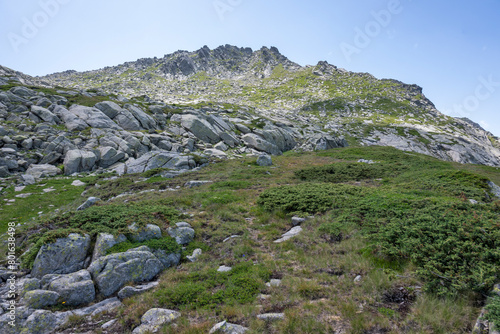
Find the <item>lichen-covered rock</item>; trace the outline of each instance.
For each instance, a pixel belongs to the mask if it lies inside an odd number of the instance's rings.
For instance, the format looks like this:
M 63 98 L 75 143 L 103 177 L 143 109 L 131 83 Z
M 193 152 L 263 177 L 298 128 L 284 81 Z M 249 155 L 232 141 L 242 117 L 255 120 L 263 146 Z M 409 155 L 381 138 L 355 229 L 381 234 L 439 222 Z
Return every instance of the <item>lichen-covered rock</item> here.
M 134 223 L 128 227 L 129 231 L 128 238 L 134 242 L 141 242 L 146 241 L 152 239 L 158 239 L 162 237 L 161 229 L 157 225 L 151 224 L 147 224 L 146 226 L 139 228 L 136 223 Z
M 74 315 L 79 316 L 94 316 L 104 312 L 110 312 L 114 310 L 123 305 L 117 297 L 113 297 L 87 307 L 78 309 L 71 311 Z
M 271 156 L 270 156 L 266 154 L 262 154 L 258 157 L 257 161 L 257 165 L 262 166 L 272 166 L 272 160 Z
M 98 202 L 100 201 L 100 199 L 95 197 L 89 197 L 84 203 L 77 208 L 77 212 L 78 211 L 84 210 L 92 206 Z
M 88 269 L 92 276 L 97 286 L 100 293 L 104 296 L 109 296 L 116 292 L 129 282 L 133 282 L 137 283 L 142 282 L 149 281 L 163 270 L 163 265 L 158 258 L 148 251 L 140 251 L 133 249 L 123 253 L 113 254 L 100 258 L 92 263 Z
M 192 255 L 188 256 L 185 257 L 192 262 L 198 261 L 197 260 L 202 253 L 202 250 L 199 248 L 198 248 L 193 251 Z
M 85 261 L 90 245 L 91 240 L 89 235 L 83 235 L 73 233 L 68 236 L 69 237 L 57 239 L 54 243 L 43 245 L 39 251 L 33 265 L 31 275 L 36 278 L 41 278 L 45 275 L 50 274 L 68 274 L 83 269 Z
M 86 270 L 80 270 L 80 271 L 66 275 L 62 275 L 58 278 L 53 280 L 49 285 L 48 289 L 52 291 L 56 292 L 60 295 L 61 299 L 60 298 L 61 303 L 67 306 L 76 306 L 92 302 L 95 298 L 95 289 L 90 273 Z
M 156 249 L 152 251 L 154 255 L 158 258 L 163 265 L 164 269 L 176 266 L 180 263 L 181 257 L 181 253 L 168 253 L 164 250 L 160 249 Z
M 141 318 L 141 325 L 133 330 L 132 334 L 143 334 L 151 332 L 156 332 L 160 330 L 162 326 L 163 326 L 174 321 L 182 315 L 179 312 L 166 309 L 154 308 L 147 311 Z
M 41 289 L 39 288 L 41 287 L 40 280 L 36 278 L 30 278 L 25 281 L 23 285 L 23 294 L 24 294 L 29 291 Z
M 97 237 L 94 249 L 92 258 L 92 262 L 96 261 L 100 257 L 105 256 L 107 250 L 117 244 L 128 240 L 124 235 L 119 235 L 116 237 L 111 234 L 105 233 L 100 233 Z
M 23 330 L 20 331 L 20 333 L 38 334 L 51 334 L 56 332 L 56 329 L 68 321 L 70 314 L 69 312 L 62 312 L 54 313 L 49 311 L 41 310 L 37 310 L 30 315 L 26 320 Z
M 56 305 L 58 300 L 60 296 L 57 292 L 44 290 L 39 290 L 35 290 L 29 291 L 24 294 L 24 299 L 28 307 L 35 309 L 40 309 L 55 305 Z
M 209 334 L 242 334 L 249 330 L 248 329 L 248 328 L 238 325 L 229 323 L 227 321 L 223 321 L 219 323 L 218 323 L 210 330 Z
M 168 230 L 168 234 L 172 237 L 176 239 L 176 242 L 180 245 L 184 245 L 189 243 L 194 240 L 195 232 L 191 227 L 178 227 L 172 228 L 171 226 Z

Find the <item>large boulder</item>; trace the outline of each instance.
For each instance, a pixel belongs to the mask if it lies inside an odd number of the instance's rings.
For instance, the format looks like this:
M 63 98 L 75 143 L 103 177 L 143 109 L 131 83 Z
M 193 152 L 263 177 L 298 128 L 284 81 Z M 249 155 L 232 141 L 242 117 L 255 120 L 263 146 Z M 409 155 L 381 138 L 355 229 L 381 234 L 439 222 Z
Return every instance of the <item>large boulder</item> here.
M 153 151 L 147 153 L 143 155 L 139 158 L 134 160 L 131 159 L 126 163 L 127 173 L 141 173 L 153 169 L 159 168 L 182 169 L 191 169 L 197 167 L 193 157 L 176 153 L 164 151 Z
M 316 134 L 311 137 L 308 141 L 312 146 L 314 150 L 318 151 L 321 150 L 325 150 L 342 147 L 347 147 L 348 145 L 347 141 L 342 137 L 333 137 L 329 135 L 320 134 Z
M 123 111 L 123 110 L 119 105 L 114 102 L 110 101 L 105 101 L 96 104 L 95 107 L 101 111 L 109 117 L 109 118 L 113 119 Z
M 283 153 L 279 148 L 278 146 L 264 139 L 260 136 L 256 134 L 252 133 L 243 136 L 242 139 L 246 146 L 253 148 L 259 151 L 274 155 L 280 155 Z
M 122 110 L 114 119 L 115 122 L 121 127 L 125 130 L 130 131 L 136 131 L 143 130 L 140 123 L 134 116 L 130 111 L 123 109 Z
M 139 122 L 142 128 L 147 130 L 151 129 L 155 129 L 157 127 L 156 123 L 154 119 L 139 108 L 133 105 L 128 104 L 124 106 Z
M 31 274 L 33 277 L 40 278 L 48 274 L 68 274 L 83 269 L 85 261 L 90 245 L 91 240 L 89 235 L 83 235 L 73 233 L 68 236 L 69 237 L 57 239 L 54 243 L 43 245 L 39 251 L 34 262 Z
M 77 272 L 61 276 L 55 279 L 49 284 L 48 289 L 59 294 L 61 298 L 60 300 L 67 306 L 76 306 L 92 302 L 95 298 L 95 290 L 93 281 L 92 281 L 90 273 L 86 270 L 81 270 Z
M 71 140 L 66 137 L 62 135 L 60 135 L 50 142 L 49 143 L 45 148 L 43 152 L 45 154 L 50 154 L 55 152 L 61 154 L 66 154 L 68 151 L 76 149 L 76 147 L 71 141 Z
M 58 168 L 55 166 L 48 164 L 33 164 L 35 165 L 30 165 L 30 166 L 26 172 L 27 175 L 32 175 L 35 179 L 39 179 L 45 177 L 55 176 L 61 174 L 62 174 L 62 170 Z
M 158 239 L 162 237 L 161 228 L 156 225 L 152 224 L 148 224 L 142 227 L 138 227 L 136 223 L 131 224 L 133 225 L 128 226 L 129 232 L 128 237 L 131 241 L 136 242 L 143 242 L 152 239 Z
M 67 152 L 64 161 L 64 172 L 66 175 L 70 175 L 74 173 L 89 171 L 93 170 L 98 160 L 97 156 L 92 152 L 80 150 L 72 150 Z
M 142 282 L 149 281 L 163 270 L 163 264 L 150 251 L 148 247 L 143 246 L 139 248 L 129 250 L 123 253 L 113 254 L 100 258 L 92 263 L 88 269 L 92 276 L 101 294 L 106 297 L 111 295 L 119 290 L 129 282 L 137 283 Z
M 249 330 L 248 329 L 248 328 L 238 325 L 229 323 L 227 321 L 223 321 L 219 323 L 218 323 L 210 330 L 209 334 L 242 334 Z
M 125 158 L 125 153 L 120 151 L 117 151 L 115 148 L 107 146 L 109 147 L 99 147 L 100 154 L 101 158 L 99 162 L 99 165 L 104 168 L 106 168 Z
M 177 223 L 182 225 L 174 227 L 170 227 L 167 232 L 171 237 L 176 239 L 176 242 L 180 245 L 185 245 L 189 243 L 194 240 L 195 232 L 190 226 L 184 226 L 180 223 Z
M 72 105 L 69 110 L 72 113 L 84 121 L 92 127 L 96 128 L 113 129 L 120 130 L 120 127 L 115 123 L 108 116 L 98 109 L 94 108 L 77 105 Z
M 187 130 L 194 134 L 198 138 L 203 141 L 209 143 L 214 144 L 218 143 L 221 139 L 217 133 L 217 130 L 205 119 L 195 115 L 187 114 L 189 115 L 183 115 L 181 121 L 181 125 Z
M 58 312 L 54 313 L 50 311 L 42 310 L 38 310 L 34 312 L 27 318 L 22 330 L 17 333 L 44 334 L 51 334 L 56 332 L 56 329 L 64 324 L 69 320 L 70 312 Z
M 33 106 L 35 105 L 31 106 L 31 112 L 42 120 L 51 124 L 60 124 L 61 120 L 55 115 L 47 109 L 44 108 L 39 106 Z
M 63 121 L 66 127 L 69 131 L 81 131 L 89 127 L 89 125 L 81 119 L 62 106 L 58 105 L 54 108 L 53 113 L 56 115 Z

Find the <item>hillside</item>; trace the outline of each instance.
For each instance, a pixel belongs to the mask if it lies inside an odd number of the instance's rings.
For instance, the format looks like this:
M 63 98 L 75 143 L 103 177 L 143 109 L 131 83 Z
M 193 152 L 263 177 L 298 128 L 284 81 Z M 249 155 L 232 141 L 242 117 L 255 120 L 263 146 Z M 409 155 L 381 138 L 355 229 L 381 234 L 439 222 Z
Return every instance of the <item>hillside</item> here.
M 422 88 L 361 73 L 352 73 L 323 62 L 305 68 L 287 59 L 275 48 L 250 49 L 225 46 L 212 50 L 206 47 L 195 52 L 179 51 L 160 59 L 152 58 L 83 73 L 70 71 L 37 78 L 0 66 L 0 262 L 0 333 L 298 333 L 494 333 L 500 324 L 500 140 L 470 120 L 445 116 L 423 95 Z

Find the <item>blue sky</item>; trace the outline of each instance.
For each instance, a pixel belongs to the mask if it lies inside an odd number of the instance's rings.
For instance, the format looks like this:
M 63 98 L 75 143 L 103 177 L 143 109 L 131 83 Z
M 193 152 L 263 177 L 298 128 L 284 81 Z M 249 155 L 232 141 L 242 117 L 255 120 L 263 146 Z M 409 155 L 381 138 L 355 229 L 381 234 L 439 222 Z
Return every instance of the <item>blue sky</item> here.
M 140 1 L 120 0 L 33 0 L 13 1 L 1 0 L 0 5 L 0 64 L 31 75 L 41 75 L 71 69 L 80 71 L 100 68 L 146 57 L 162 56 L 180 49 L 194 51 L 207 44 L 212 49 L 224 43 L 258 49 L 262 46 L 276 46 L 289 59 L 302 65 L 315 64 L 322 59 L 350 71 L 368 72 L 379 78 L 392 78 L 422 86 L 426 96 L 434 102 L 439 110 L 453 116 L 468 117 L 500 137 L 500 0 L 444 0 L 440 1 L 420 0 L 310 0 L 306 1 L 262 0 L 147 0 Z

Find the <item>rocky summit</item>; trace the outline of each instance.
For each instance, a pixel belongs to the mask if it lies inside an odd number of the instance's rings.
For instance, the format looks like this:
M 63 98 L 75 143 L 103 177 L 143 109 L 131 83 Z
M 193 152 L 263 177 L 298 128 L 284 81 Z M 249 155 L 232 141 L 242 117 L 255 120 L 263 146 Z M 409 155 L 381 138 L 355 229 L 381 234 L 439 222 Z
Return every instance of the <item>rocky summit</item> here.
M 35 78 L 0 65 L 0 283 L 0 333 L 370 333 L 494 333 L 500 326 L 500 245 L 500 172 L 500 140 L 469 119 L 449 117 L 439 112 L 418 86 L 347 71 L 323 61 L 314 66 L 299 66 L 272 47 L 255 50 L 227 45 L 211 50 L 206 46 L 195 52 L 182 51 L 87 72 L 68 71 Z

